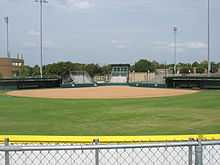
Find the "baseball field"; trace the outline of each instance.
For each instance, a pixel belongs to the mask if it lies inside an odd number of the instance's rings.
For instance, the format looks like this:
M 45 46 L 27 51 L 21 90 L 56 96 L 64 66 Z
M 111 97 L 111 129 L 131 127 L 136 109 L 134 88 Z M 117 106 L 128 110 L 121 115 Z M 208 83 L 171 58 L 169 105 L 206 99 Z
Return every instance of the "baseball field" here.
M 199 91 L 200 92 L 185 93 L 182 95 L 167 96 L 163 97 L 131 98 L 104 99 L 100 98 L 92 99 L 87 98 L 81 99 L 49 98 L 9 96 L 6 91 L 0 91 L 0 134 L 15 135 L 143 135 L 188 134 L 197 134 L 220 133 L 220 91 L 215 90 Z M 46 96 L 46 93 L 41 96 Z

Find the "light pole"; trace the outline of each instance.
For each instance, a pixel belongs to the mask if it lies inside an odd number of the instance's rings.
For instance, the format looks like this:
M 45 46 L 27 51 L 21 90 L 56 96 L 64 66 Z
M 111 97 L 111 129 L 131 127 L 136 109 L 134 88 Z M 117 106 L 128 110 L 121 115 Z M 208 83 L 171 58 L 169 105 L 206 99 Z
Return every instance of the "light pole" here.
M 208 0 L 208 75 L 209 77 L 211 72 L 211 68 L 210 53 L 210 0 Z
M 178 29 L 175 25 L 173 28 L 174 36 L 174 74 L 176 74 L 176 70 L 177 60 L 177 46 L 176 42 L 177 38 L 176 40 L 177 36 L 176 38 Z
M 42 69 L 43 65 L 43 4 L 45 4 L 49 2 L 46 0 L 36 0 L 34 1 L 40 3 L 40 75 L 42 79 L 43 77 L 43 67 Z
M 9 18 L 7 17 L 4 18 L 6 25 L 6 47 L 7 53 L 7 57 L 10 58 L 9 47 L 9 29 L 8 31 L 9 27 L 8 25 L 9 23 Z

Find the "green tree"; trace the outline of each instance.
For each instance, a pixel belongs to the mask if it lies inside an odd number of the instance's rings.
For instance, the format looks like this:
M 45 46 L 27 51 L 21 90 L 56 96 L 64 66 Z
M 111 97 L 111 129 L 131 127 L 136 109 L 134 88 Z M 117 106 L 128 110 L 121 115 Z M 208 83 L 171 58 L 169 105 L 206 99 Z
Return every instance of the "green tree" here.
M 87 64 L 85 67 L 85 71 L 87 71 L 90 76 L 93 77 L 96 75 L 101 75 L 102 71 L 100 66 L 96 64 Z
M 197 67 L 196 68 L 196 73 L 200 73 L 201 74 L 205 72 L 205 68 L 200 65 Z
M 196 63 L 195 61 L 192 65 L 192 67 L 196 67 L 196 68 L 200 66 L 200 63 L 196 61 Z
M 111 73 L 111 65 L 105 65 L 101 67 L 102 76 L 103 75 L 107 75 Z
M 33 71 L 32 67 L 28 66 L 29 65 L 24 65 L 23 67 L 22 65 L 21 74 L 22 77 L 32 76 L 33 75 Z
M 153 72 L 157 69 L 156 68 L 152 62 L 145 59 L 143 59 L 139 60 L 138 62 L 136 62 L 134 67 L 136 68 L 134 68 L 136 72 L 149 72 L 147 71 Z
M 179 70 L 181 74 L 188 74 L 193 73 L 193 69 L 192 65 L 188 63 L 189 64 L 179 63 L 178 66 Z
M 30 76 L 40 76 L 40 67 L 37 65 L 35 65 L 32 69 L 32 75 Z
M 83 67 L 81 66 L 82 64 L 75 63 L 69 62 L 57 62 L 59 63 L 50 64 L 46 66 L 45 67 L 45 71 L 47 75 L 55 75 L 62 76 L 66 74 L 71 71 L 81 71 Z
M 208 61 L 205 60 L 200 63 L 201 67 L 202 67 L 206 69 L 208 68 Z

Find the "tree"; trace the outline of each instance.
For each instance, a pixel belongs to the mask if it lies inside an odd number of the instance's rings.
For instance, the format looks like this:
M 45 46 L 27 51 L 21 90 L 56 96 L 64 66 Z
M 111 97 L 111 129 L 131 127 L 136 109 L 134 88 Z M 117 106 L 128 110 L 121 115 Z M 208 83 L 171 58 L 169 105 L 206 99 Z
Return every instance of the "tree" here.
M 139 60 L 138 62 L 136 62 L 134 67 L 136 68 L 134 68 L 136 72 L 146 72 L 150 71 L 151 72 L 155 72 L 156 68 L 152 62 L 144 59 Z
M 89 74 L 91 77 L 95 77 L 94 76 L 99 74 L 100 76 L 102 72 L 101 69 L 101 67 L 99 65 L 95 64 L 87 64 L 85 67 L 85 69 Z
M 193 69 L 191 64 L 186 64 L 180 63 L 182 64 L 178 64 L 179 70 L 181 74 L 188 74 L 193 73 Z
M 40 74 L 40 67 L 37 65 L 35 65 L 32 69 L 32 75 L 30 76 L 39 76 Z
M 196 68 L 196 73 L 200 73 L 201 74 L 205 72 L 205 68 L 200 65 L 197 67 Z
M 197 61 L 193 63 L 192 66 L 192 67 L 196 67 L 196 68 L 200 66 L 199 61 L 198 63 Z
M 44 67 L 46 68 L 44 70 L 47 75 L 57 75 L 62 76 L 66 74 L 71 71 L 82 71 L 83 69 L 84 64 L 75 63 L 69 62 L 57 62 L 59 63 L 50 64 Z
M 204 68 L 206 68 L 204 69 L 208 68 L 208 61 L 205 60 L 201 62 L 200 65 Z
M 28 66 L 29 65 L 24 65 L 23 67 L 22 65 L 21 74 L 22 77 L 32 76 L 33 75 L 33 71 L 32 67 Z
M 111 73 L 111 65 L 105 65 L 101 67 L 102 76 L 103 75 L 107 75 Z

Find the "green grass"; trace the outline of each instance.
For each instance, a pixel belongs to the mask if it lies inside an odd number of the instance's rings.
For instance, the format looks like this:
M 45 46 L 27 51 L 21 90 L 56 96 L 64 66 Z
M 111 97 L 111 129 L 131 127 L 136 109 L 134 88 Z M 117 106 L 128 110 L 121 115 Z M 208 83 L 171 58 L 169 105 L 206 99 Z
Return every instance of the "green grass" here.
M 0 92 L 0 134 L 53 135 L 145 135 L 168 134 L 187 134 L 220 133 L 220 91 L 202 91 L 202 92 L 184 96 L 172 97 L 138 99 L 98 100 L 72 100 L 50 99 L 23 98 L 7 96 L 2 92 Z

